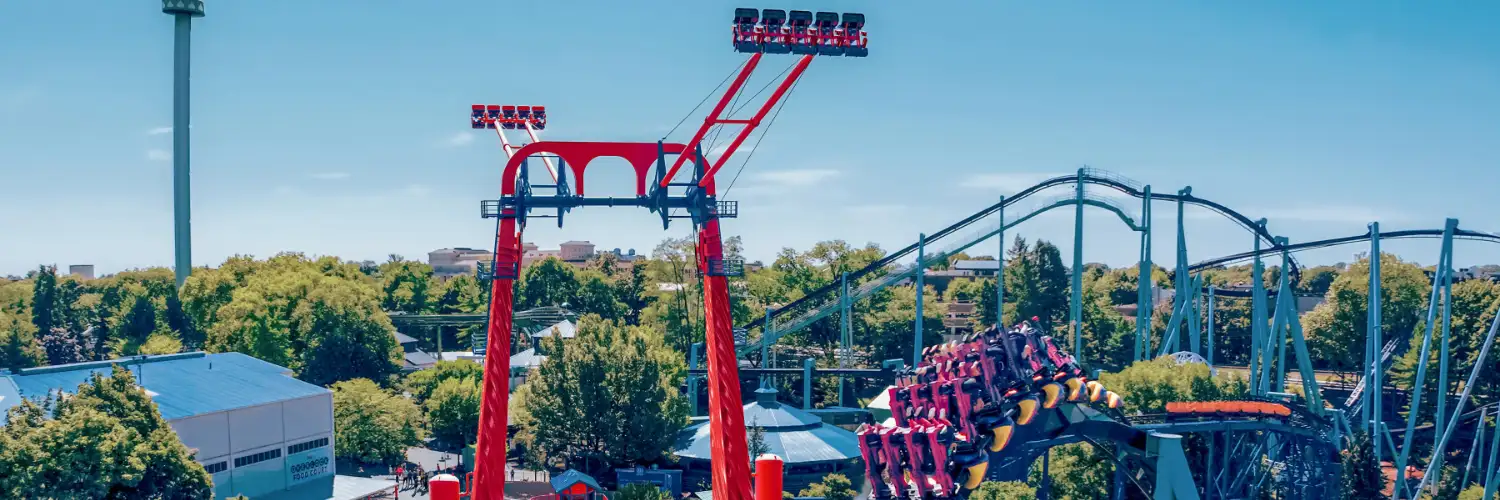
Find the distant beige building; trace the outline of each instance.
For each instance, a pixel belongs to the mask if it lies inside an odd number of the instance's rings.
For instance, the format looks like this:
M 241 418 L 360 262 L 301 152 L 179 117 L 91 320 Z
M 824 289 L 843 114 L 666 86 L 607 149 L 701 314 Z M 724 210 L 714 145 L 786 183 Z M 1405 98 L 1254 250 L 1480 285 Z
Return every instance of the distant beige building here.
M 433 267 L 434 275 L 441 278 L 447 278 L 467 274 L 472 275 L 476 273 L 480 262 L 488 263 L 493 261 L 494 256 L 490 251 L 470 248 L 459 247 L 440 249 L 428 253 L 428 264 Z
M 594 255 L 595 245 L 587 241 L 568 241 L 560 244 L 559 256 L 561 260 L 569 262 L 579 262 L 591 259 Z
M 633 248 L 623 252 L 619 249 L 596 251 L 596 245 L 588 241 L 568 241 L 561 244 L 559 249 L 541 249 L 534 243 L 522 242 L 522 267 L 550 258 L 556 258 L 580 268 L 590 268 L 597 256 L 606 253 L 613 254 L 619 263 L 639 264 L 645 260 L 645 254 L 637 254 Z M 457 247 L 436 250 L 428 253 L 428 263 L 433 267 L 435 277 L 448 278 L 460 275 L 476 273 L 480 262 L 488 264 L 494 260 L 493 254 L 486 250 Z
M 74 277 L 83 280 L 92 280 L 95 276 L 94 265 L 69 265 L 69 274 Z

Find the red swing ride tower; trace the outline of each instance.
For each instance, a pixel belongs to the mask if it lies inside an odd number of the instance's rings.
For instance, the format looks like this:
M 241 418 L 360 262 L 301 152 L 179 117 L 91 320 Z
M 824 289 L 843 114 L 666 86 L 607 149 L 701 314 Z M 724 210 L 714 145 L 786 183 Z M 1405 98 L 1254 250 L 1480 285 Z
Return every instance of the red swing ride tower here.
M 510 348 L 513 312 L 513 281 L 519 278 L 522 261 L 521 239 L 528 220 L 536 218 L 555 218 L 560 228 L 571 209 L 592 206 L 635 206 L 658 213 L 665 229 L 672 219 L 690 219 L 696 229 L 697 273 L 702 277 L 705 309 L 710 431 L 713 443 L 711 486 L 715 496 L 731 500 L 751 500 L 749 461 L 726 278 L 742 274 L 743 262 L 724 257 L 719 220 L 737 217 L 737 202 L 718 200 L 715 175 L 819 55 L 858 57 L 867 56 L 867 41 L 862 14 L 796 11 L 736 9 L 732 39 L 735 51 L 751 55 L 688 143 L 537 141 L 536 131 L 546 127 L 546 110 L 540 106 L 473 105 L 471 112 L 471 128 L 498 130 L 507 159 L 503 172 L 500 199 L 482 201 L 482 216 L 498 219 L 486 336 L 482 398 L 474 468 L 468 494 L 471 500 L 502 500 L 505 477 Z M 748 119 L 732 119 L 727 108 L 767 53 L 800 55 L 771 95 Z M 592 160 L 602 157 L 623 157 L 635 171 L 635 197 L 586 197 L 583 173 Z M 705 158 L 702 141 L 715 126 L 741 126 L 727 148 L 712 163 Z M 544 161 L 553 183 L 532 185 L 528 167 L 532 156 Z M 525 129 L 532 142 L 519 147 L 511 146 L 503 130 Z M 677 173 L 691 161 L 690 180 L 677 181 Z

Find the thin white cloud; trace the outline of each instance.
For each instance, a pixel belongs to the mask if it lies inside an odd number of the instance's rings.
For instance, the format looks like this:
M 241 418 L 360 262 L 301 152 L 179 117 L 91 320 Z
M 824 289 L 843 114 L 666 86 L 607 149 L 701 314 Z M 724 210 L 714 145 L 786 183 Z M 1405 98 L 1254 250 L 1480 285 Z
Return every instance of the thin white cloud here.
M 714 147 L 705 154 L 708 156 L 712 156 L 716 157 L 722 155 L 728 148 L 729 144 L 725 144 Z M 735 154 L 744 154 L 752 152 L 755 150 L 755 146 L 743 145 L 735 150 Z
M 433 191 L 430 187 L 420 184 L 413 184 L 404 188 L 403 192 L 408 195 L 421 197 L 426 196 Z
M 170 126 L 166 126 L 162 127 L 156 127 L 148 130 L 146 135 L 153 135 L 151 136 L 166 134 L 172 132 L 173 128 Z
M 473 133 L 468 131 L 456 133 L 443 141 L 443 144 L 450 147 L 458 147 L 470 144 L 474 141 L 475 137 Z
M 997 191 L 1004 193 L 1015 193 L 1035 185 L 1048 179 L 1069 174 L 1061 173 L 1014 172 L 1010 173 L 986 173 L 970 175 L 962 184 L 964 187 Z
M 802 170 L 785 170 L 761 172 L 755 175 L 755 179 L 762 182 L 787 187 L 806 187 L 828 179 L 839 174 L 838 170 L 824 169 L 806 169 Z
M 168 151 L 160 149 L 151 149 L 146 152 L 147 159 L 151 161 L 168 161 L 172 160 L 172 154 Z
M 323 172 L 321 173 L 315 173 L 310 175 L 310 177 L 320 180 L 344 180 L 350 178 L 351 174 L 344 172 Z

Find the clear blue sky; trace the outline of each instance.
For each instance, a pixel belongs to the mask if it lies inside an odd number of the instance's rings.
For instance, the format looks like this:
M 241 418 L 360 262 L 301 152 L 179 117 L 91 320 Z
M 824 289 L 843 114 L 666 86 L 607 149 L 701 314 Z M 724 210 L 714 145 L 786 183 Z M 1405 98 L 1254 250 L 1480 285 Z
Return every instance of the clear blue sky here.
M 728 198 L 741 200 L 742 218 L 725 223 L 727 232 L 743 236 L 749 258 L 770 259 L 778 249 L 838 238 L 895 249 L 1035 180 L 1087 165 L 1107 169 L 1170 192 L 1191 184 L 1196 194 L 1271 220 L 1271 229 L 1296 241 L 1358 233 L 1373 219 L 1388 229 L 1439 226 L 1450 215 L 1471 229 L 1500 230 L 1494 196 L 1500 185 L 1500 5 L 1482 2 L 1454 4 L 1371 1 L 1216 3 L 1151 1 L 1152 7 L 1050 2 L 868 2 L 808 0 L 775 8 L 866 12 L 872 48 L 868 59 L 816 59 Z M 470 134 L 466 117 L 470 103 L 546 105 L 552 122 L 544 137 L 559 140 L 656 140 L 745 58 L 729 50 L 729 19 L 737 1 L 528 2 L 452 1 L 420 9 L 415 1 L 208 1 L 208 17 L 194 21 L 193 136 L 194 264 L 216 264 L 233 253 L 263 256 L 285 249 L 373 260 L 394 252 L 416 258 L 439 246 L 492 246 L 493 222 L 478 218 L 478 200 L 497 195 L 502 154 L 493 135 Z M 66 14 L 44 2 L 4 2 L 0 15 L 0 274 L 21 273 L 42 263 L 95 263 L 100 273 L 172 263 L 171 162 L 171 21 L 155 1 L 95 1 Z M 535 223 L 526 236 L 546 248 L 566 239 L 588 239 L 605 248 L 650 249 L 665 236 L 687 235 L 685 224 L 663 233 L 654 215 L 628 208 L 575 211 L 564 230 Z M 1246 250 L 1251 239 L 1224 220 L 1188 211 L 1192 260 Z M 1106 215 L 1088 216 L 1085 259 L 1119 265 L 1135 260 L 1136 238 Z M 627 194 L 630 175 L 620 161 L 602 160 L 589 171 L 589 194 Z M 1061 213 L 1030 222 L 1018 232 L 1072 248 L 1070 217 Z M 1171 262 L 1175 207 L 1157 205 L 1156 260 Z M 1459 244 L 1456 263 L 1500 262 L 1500 247 Z M 1386 248 L 1431 265 L 1437 245 L 1418 241 Z M 1333 263 L 1365 248 L 1344 248 L 1303 255 L 1305 261 Z M 792 61 L 768 56 L 753 89 Z

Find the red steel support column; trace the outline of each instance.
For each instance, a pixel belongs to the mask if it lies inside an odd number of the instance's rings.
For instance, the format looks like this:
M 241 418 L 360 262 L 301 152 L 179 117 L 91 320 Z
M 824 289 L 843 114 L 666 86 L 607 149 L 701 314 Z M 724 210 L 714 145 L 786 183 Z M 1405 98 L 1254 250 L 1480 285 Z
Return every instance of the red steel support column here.
M 685 154 L 678 156 L 666 173 L 660 186 L 666 188 L 680 168 L 714 125 L 719 124 L 720 116 L 730 104 L 732 98 L 744 84 L 755 69 L 763 54 L 755 53 L 751 57 L 716 106 L 705 119 L 703 123 L 690 141 L 686 143 Z
M 711 487 L 716 500 L 752 500 L 747 439 L 739 382 L 726 277 L 708 275 L 708 261 L 722 259 L 723 253 L 718 220 L 712 218 L 699 227 L 696 251 L 700 271 L 704 276 L 704 300 L 707 325 L 706 338 L 709 402 L 710 436 L 712 445 L 711 466 Z
M 492 284 L 484 364 L 479 426 L 477 438 L 471 500 L 504 500 L 508 406 L 510 346 L 513 312 L 513 279 L 491 279 Z M 501 218 L 498 225 L 496 251 L 494 263 L 497 272 L 515 273 L 519 266 L 521 234 L 514 218 Z M 515 265 L 513 269 L 500 269 L 501 265 Z M 506 209 L 504 214 L 513 215 L 514 209 Z M 513 194 L 513 186 L 506 190 Z
M 788 75 L 762 106 L 753 118 L 749 119 L 747 125 L 742 128 L 737 136 L 717 159 L 711 167 L 707 169 L 699 186 L 704 188 L 714 178 L 714 174 L 720 169 L 760 123 L 768 113 L 784 96 L 790 88 L 799 78 L 813 59 L 814 55 L 804 55 L 797 62 Z M 695 143 L 689 143 L 689 148 L 694 147 Z

